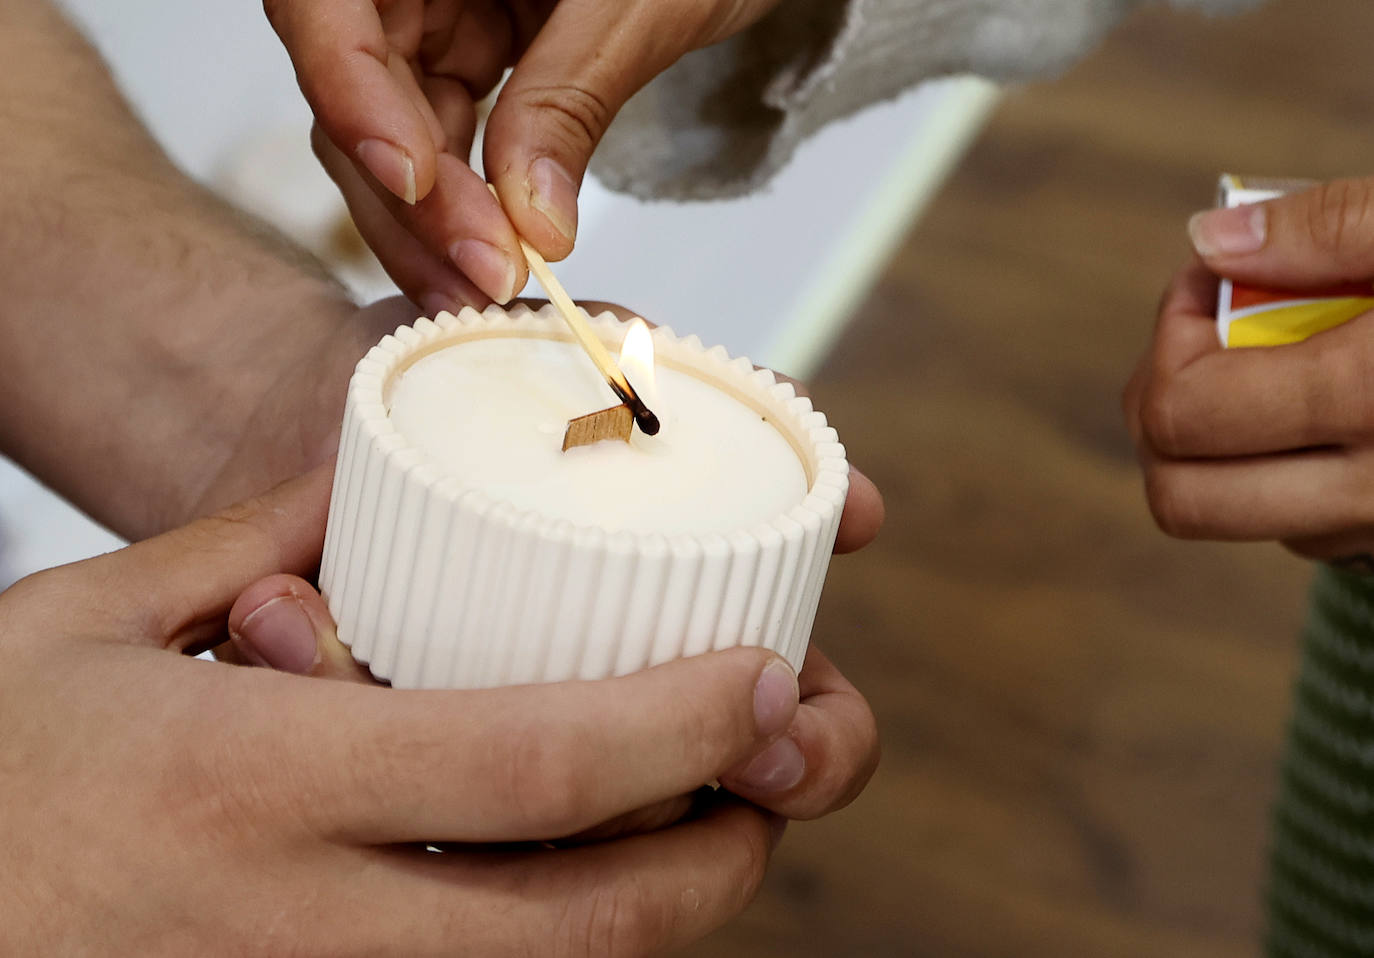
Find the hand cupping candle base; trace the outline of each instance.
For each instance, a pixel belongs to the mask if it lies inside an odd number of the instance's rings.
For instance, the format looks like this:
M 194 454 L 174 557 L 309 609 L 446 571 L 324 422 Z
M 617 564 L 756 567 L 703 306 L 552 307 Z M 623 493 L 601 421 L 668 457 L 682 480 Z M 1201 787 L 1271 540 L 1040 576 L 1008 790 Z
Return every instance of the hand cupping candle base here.
M 824 416 L 769 372 L 661 328 L 652 332 L 657 383 L 634 382 L 664 420 L 661 434 L 561 451 L 566 420 L 615 401 L 553 310 L 492 309 L 421 320 L 383 339 L 359 364 L 349 387 L 320 581 L 342 640 L 376 677 L 406 688 L 474 688 L 621 675 L 677 658 L 740 645 L 771 647 L 800 669 L 848 488 L 845 452 Z M 618 349 L 628 326 L 607 313 L 590 321 L 607 348 Z

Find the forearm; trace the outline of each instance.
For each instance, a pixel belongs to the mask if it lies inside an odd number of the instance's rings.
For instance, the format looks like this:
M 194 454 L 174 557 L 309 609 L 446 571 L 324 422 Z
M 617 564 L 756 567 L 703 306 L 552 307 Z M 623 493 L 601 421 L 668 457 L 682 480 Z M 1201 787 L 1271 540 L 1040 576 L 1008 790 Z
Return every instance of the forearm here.
M 182 515 L 231 453 L 256 400 L 279 376 L 269 335 L 325 329 L 351 308 L 341 291 L 305 256 L 220 203 L 174 168 L 125 106 L 95 52 L 42 0 L 11 0 L 0 9 L 0 213 L 0 449 L 115 530 L 136 536 L 166 524 L 166 516 Z M 268 312 L 296 318 L 289 322 L 261 322 Z

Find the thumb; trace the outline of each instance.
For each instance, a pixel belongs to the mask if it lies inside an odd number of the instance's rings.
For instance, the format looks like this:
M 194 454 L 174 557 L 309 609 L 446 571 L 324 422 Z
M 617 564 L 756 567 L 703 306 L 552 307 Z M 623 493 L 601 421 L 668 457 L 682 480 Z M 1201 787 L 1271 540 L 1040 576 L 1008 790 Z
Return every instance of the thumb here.
M 508 78 L 486 123 L 483 148 L 485 169 L 517 231 L 547 259 L 559 260 L 572 251 L 577 229 L 577 195 L 593 151 L 625 101 L 685 53 L 736 33 L 762 16 L 777 0 L 744 0 L 730 4 L 685 4 L 668 0 L 637 0 L 613 5 L 596 0 L 564 0 L 558 4 Z
M 1190 221 L 1189 231 L 1194 246 L 1212 272 L 1238 282 L 1281 289 L 1306 290 L 1356 283 L 1367 293 L 1374 275 L 1374 178 L 1337 180 L 1259 204 L 1200 212 Z
M 90 562 L 99 565 L 105 601 L 101 613 L 106 622 L 124 620 L 119 634 L 131 635 L 136 642 L 181 650 L 214 644 L 223 638 L 225 618 L 238 595 L 257 580 L 276 572 L 308 573 L 319 565 L 332 480 L 331 463 L 281 485 L 259 497 Z
M 311 584 L 294 575 L 273 574 L 252 584 L 235 601 L 228 615 L 228 627 L 231 644 L 241 662 L 291 673 L 372 684 L 373 680 L 366 668 L 357 663 L 339 640 L 333 619 L 323 598 Z

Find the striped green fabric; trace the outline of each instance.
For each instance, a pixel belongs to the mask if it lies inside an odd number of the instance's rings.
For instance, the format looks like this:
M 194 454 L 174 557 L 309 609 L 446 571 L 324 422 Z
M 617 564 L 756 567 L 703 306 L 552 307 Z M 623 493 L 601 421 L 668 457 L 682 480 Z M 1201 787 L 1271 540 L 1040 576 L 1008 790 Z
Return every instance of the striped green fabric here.
M 1283 762 L 1280 795 L 1275 815 L 1268 894 L 1269 914 L 1268 953 L 1275 958 L 1343 958 L 1347 956 L 1374 956 L 1374 579 L 1323 568 L 1313 587 L 1312 607 L 1303 638 L 1302 662 Z

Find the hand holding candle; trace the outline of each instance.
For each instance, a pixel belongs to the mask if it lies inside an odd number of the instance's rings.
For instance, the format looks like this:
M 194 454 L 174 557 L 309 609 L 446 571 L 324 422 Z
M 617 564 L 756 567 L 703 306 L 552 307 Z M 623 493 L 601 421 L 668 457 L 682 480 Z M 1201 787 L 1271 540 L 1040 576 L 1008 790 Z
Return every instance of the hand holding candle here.
M 813 643 L 798 678 L 798 707 L 787 730 L 762 749 L 717 776 L 723 787 L 760 806 L 790 819 L 815 819 L 844 807 L 858 795 L 874 772 L 880 755 L 874 715 L 863 696 Z M 245 662 L 328 679 L 370 684 L 374 681 L 339 641 L 327 605 L 312 585 L 295 575 L 279 574 L 259 580 L 242 593 L 231 612 L 228 623 L 234 648 Z M 883 505 L 876 487 L 860 473 L 854 472 L 836 552 L 857 551 L 872 540 L 882 522 Z M 669 825 L 693 806 L 686 798 L 668 799 L 623 815 L 593 830 L 597 839 Z
M 848 805 L 862 791 L 877 767 L 880 746 L 874 715 L 864 697 L 819 648 L 812 644 L 798 678 L 798 706 L 785 733 L 716 777 L 723 787 L 761 807 L 791 820 L 820 818 Z M 327 605 L 312 585 L 296 575 L 279 574 L 259 580 L 242 593 L 231 612 L 228 623 L 234 651 L 246 663 L 333 680 L 370 684 L 374 681 L 339 641 Z M 622 814 L 588 831 L 584 837 L 600 839 L 670 825 L 694 807 L 686 793 Z M 846 510 L 847 529 L 841 539 L 848 551 L 861 548 L 874 534 L 881 519 L 881 499 L 873 485 L 861 477 L 851 495 L 853 510 Z
M 6 730 L 0 767 L 6 826 L 0 900 L 13 903 L 0 930 L 0 954 L 69 955 L 158 952 L 165 941 L 185 955 L 366 955 L 376 958 L 470 955 L 641 955 L 681 947 L 739 913 L 757 888 L 778 837 L 778 823 L 759 809 L 722 794 L 698 805 L 691 820 L 622 841 L 546 844 L 673 799 L 779 740 L 796 716 L 797 686 L 785 664 L 757 648 L 707 656 L 609 682 L 462 692 L 402 692 L 193 661 L 183 652 L 222 637 L 226 611 L 245 583 L 275 567 L 305 572 L 318 556 L 330 476 L 319 471 L 223 513 L 104 556 L 39 573 L 0 595 L 0 722 Z M 264 636 L 298 608 L 289 596 L 229 625 Z
M 871 711 L 859 693 L 814 646 L 808 653 L 800 678 L 801 704 L 786 735 L 764 751 L 719 776 L 722 783 L 735 792 L 787 817 L 811 819 L 848 803 L 868 779 L 877 761 L 877 738 Z M 328 610 L 313 588 L 300 579 L 278 575 L 257 584 L 242 596 L 231 618 L 232 635 L 252 662 L 321 676 L 371 681 L 337 640 Z M 871 482 L 854 471 L 836 543 L 836 552 L 854 551 L 873 539 L 882 520 L 882 499 Z M 680 814 L 685 805 L 674 802 L 661 809 L 637 813 L 627 819 L 633 827 L 651 827 Z M 642 372 L 627 364 L 628 375 L 648 394 Z M 738 480 L 746 483 L 750 477 L 737 471 Z M 596 377 L 588 376 L 595 396 Z

